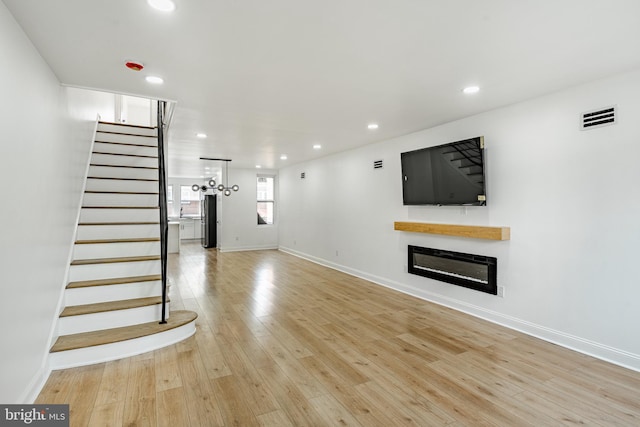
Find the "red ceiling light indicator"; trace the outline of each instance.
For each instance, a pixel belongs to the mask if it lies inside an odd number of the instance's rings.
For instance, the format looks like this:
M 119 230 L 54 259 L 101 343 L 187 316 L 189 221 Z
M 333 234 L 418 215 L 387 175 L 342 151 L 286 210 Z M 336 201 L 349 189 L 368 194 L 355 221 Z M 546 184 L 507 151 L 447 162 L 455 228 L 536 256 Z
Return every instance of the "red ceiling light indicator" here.
M 145 67 L 140 63 L 135 62 L 131 61 L 129 61 L 125 63 L 125 66 L 130 69 L 136 71 L 140 71 Z

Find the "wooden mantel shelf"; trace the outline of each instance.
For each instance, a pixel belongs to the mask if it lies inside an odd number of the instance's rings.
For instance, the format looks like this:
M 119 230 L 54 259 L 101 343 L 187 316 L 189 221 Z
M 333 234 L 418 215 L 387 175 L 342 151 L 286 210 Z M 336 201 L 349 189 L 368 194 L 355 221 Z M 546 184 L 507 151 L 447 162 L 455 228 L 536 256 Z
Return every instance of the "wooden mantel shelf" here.
M 394 229 L 398 231 L 415 232 L 444 235 L 481 239 L 498 240 L 510 240 L 510 227 L 500 227 L 478 226 L 429 223 L 407 222 L 394 222 Z

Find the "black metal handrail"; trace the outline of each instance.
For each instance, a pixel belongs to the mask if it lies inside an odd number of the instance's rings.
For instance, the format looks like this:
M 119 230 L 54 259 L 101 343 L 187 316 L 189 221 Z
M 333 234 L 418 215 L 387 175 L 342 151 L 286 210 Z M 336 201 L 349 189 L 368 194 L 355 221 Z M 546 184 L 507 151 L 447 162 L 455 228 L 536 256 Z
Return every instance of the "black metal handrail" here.
M 161 242 L 162 297 L 161 318 L 160 324 L 167 324 L 166 317 L 167 287 L 167 264 L 168 242 L 168 229 L 167 188 L 167 183 L 165 166 L 164 145 L 165 117 L 166 101 L 158 101 L 157 116 L 158 157 L 159 189 L 160 230 Z

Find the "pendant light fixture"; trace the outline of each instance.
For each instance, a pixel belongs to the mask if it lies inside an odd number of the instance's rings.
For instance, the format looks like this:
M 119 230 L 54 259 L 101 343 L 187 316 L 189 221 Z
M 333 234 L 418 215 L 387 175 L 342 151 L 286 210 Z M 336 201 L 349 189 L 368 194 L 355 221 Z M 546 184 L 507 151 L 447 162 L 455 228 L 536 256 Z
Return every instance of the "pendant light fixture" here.
M 216 183 L 214 179 L 210 179 L 208 182 L 208 187 L 207 185 L 203 185 L 193 184 L 192 186 L 192 190 L 195 191 L 200 191 L 205 192 L 210 189 L 215 189 L 216 187 Z
M 230 196 L 232 191 L 236 192 L 239 190 L 239 186 L 237 185 L 228 186 L 229 182 L 228 175 L 228 163 L 232 160 L 230 159 L 208 158 L 200 157 L 201 160 L 209 160 L 220 161 L 224 162 L 225 174 L 225 181 L 227 184 L 227 186 L 221 183 L 216 187 L 215 186 L 215 180 L 211 179 L 209 182 L 209 187 L 203 189 L 195 183 L 192 187 L 193 190 L 196 191 L 200 190 L 205 191 L 210 188 L 215 188 L 226 196 Z M 201 187 L 206 187 L 205 185 Z

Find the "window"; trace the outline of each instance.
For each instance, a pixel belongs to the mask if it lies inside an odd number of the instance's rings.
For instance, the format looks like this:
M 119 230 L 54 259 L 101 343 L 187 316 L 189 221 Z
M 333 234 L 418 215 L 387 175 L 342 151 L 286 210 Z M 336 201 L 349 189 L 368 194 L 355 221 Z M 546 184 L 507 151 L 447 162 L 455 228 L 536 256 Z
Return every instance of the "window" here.
M 200 191 L 194 192 L 191 187 L 191 185 L 181 185 L 180 188 L 181 205 L 180 206 L 180 216 L 200 216 Z
M 274 220 L 274 176 L 257 176 L 257 225 L 268 225 L 273 224 Z
M 176 207 L 173 200 L 173 185 L 171 184 L 167 185 L 167 189 L 166 193 L 167 199 L 167 204 L 168 216 L 170 217 L 174 217 L 178 215 L 176 212 Z

